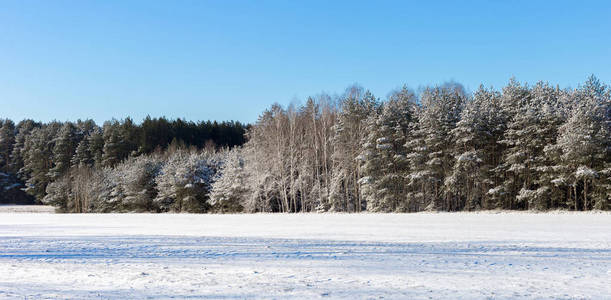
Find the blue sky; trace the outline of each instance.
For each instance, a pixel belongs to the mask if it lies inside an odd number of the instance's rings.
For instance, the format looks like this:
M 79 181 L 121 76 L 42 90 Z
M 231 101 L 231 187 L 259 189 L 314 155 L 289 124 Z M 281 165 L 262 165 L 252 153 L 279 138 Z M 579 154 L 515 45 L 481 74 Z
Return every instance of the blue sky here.
M 611 82 L 611 1 L 302 1 L 26 1 L 0 1 L 0 118 L 48 120 L 71 120 L 91 118 L 97 121 L 131 116 L 138 122 L 147 115 L 194 120 L 224 120 L 255 121 L 260 112 L 276 101 L 283 104 L 322 92 L 341 93 L 349 84 L 358 83 L 383 98 L 392 90 L 406 84 L 412 88 L 454 80 L 473 90 L 481 83 L 487 86 L 502 87 L 511 76 L 532 83 L 542 79 L 564 87 L 575 87 L 593 73 L 606 83 Z

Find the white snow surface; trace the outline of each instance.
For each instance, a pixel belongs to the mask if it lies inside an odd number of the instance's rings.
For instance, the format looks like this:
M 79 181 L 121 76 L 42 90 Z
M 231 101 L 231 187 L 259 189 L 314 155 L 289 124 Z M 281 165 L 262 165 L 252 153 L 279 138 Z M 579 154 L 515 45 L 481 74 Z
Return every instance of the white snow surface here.
M 55 213 L 55 207 L 51 206 L 39 205 L 27 205 L 7 204 L 0 204 L 0 213 Z
M 350 214 L 262 214 L 246 215 L 140 214 L 76 214 L 0 213 L 0 299 L 17 299 L 91 299 L 237 298 L 292 299 L 426 299 L 431 298 L 504 299 L 510 298 L 555 299 L 611 299 L 611 213 L 504 213 L 487 212 L 483 213 Z

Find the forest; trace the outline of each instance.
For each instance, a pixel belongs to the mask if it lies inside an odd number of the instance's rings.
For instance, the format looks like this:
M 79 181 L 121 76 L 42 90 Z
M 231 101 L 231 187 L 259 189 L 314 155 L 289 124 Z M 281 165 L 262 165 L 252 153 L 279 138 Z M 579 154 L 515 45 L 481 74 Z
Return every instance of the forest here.
M 561 88 L 542 81 L 532 85 L 512 79 L 500 91 L 482 86 L 471 94 L 456 82 L 420 88 L 417 92 L 405 86 L 380 99 L 359 85 L 349 86 L 342 95 L 321 94 L 307 98 L 304 104 L 273 105 L 262 113 L 254 124 L 247 125 L 236 122 L 199 122 L 147 118 L 139 125 L 128 119 L 107 121 L 101 127 L 90 121 L 40 123 L 28 119 L 17 123 L 0 119 L 0 201 L 31 201 L 56 206 L 60 212 L 186 212 L 198 213 L 275 212 L 390 212 L 503 210 L 608 210 L 611 191 L 611 89 L 593 75 L 576 88 Z
M 132 169 L 137 166 L 144 167 L 155 167 L 144 162 L 156 156 L 161 163 L 161 157 L 175 149 L 194 151 L 205 150 L 212 153 L 219 149 L 232 147 L 244 144 L 247 125 L 236 122 L 203 122 L 195 123 L 179 119 L 153 118 L 147 117 L 140 124 L 136 124 L 129 118 L 120 121 L 116 120 L 107 121 L 100 127 L 91 120 L 72 122 L 56 122 L 43 123 L 30 120 L 24 120 L 16 124 L 11 120 L 0 120 L 0 203 L 40 203 L 56 205 L 61 211 L 78 212 L 101 211 L 115 211 L 119 206 L 95 205 L 104 202 L 127 202 L 134 197 L 140 199 L 153 195 L 150 191 L 136 196 L 129 193 L 130 189 L 125 192 L 127 181 L 136 179 L 124 178 L 120 170 L 140 173 L 137 180 L 145 180 L 147 169 Z M 140 187 L 132 186 L 139 193 L 144 192 Z

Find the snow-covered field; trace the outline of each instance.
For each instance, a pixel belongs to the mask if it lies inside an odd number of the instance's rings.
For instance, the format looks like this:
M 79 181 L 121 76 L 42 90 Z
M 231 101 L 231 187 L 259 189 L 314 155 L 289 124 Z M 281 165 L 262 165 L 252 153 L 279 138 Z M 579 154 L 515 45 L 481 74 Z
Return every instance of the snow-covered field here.
M 373 298 L 498 298 L 611 299 L 611 213 L 452 213 L 429 214 L 267 214 L 245 215 L 129 214 L 89 215 L 0 213 L 0 298 L 93 298 L 97 299 L 118 298 L 341 298 L 350 299 Z

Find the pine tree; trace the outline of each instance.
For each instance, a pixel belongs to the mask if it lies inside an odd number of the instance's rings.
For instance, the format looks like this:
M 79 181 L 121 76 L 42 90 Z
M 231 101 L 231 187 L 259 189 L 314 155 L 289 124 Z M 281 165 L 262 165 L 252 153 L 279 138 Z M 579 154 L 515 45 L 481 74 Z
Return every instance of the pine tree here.
M 502 133 L 502 139 L 497 141 L 497 149 L 496 153 L 503 153 L 497 160 L 496 167 L 493 169 L 495 186 L 488 191 L 488 195 L 495 208 L 513 209 L 516 195 L 520 188 L 518 179 L 514 173 L 510 170 L 512 162 L 507 159 L 520 163 L 520 158 L 513 156 L 507 156 L 508 150 L 512 145 L 512 140 L 519 132 L 521 124 L 516 124 L 516 117 L 519 117 L 522 112 L 531 100 L 530 90 L 528 86 L 520 84 L 515 78 L 511 78 L 508 85 L 504 87 L 501 95 L 500 108 L 499 129 Z M 515 148 L 511 151 L 519 150 L 519 148 Z
M 56 180 L 67 172 L 71 165 L 71 160 L 74 154 L 76 147 L 76 127 L 71 122 L 66 122 L 61 128 L 54 139 L 54 146 L 52 152 L 52 160 L 53 166 L 49 171 L 49 178 L 52 180 Z
M 113 167 L 123 159 L 122 154 L 122 139 L 120 131 L 119 124 L 115 119 L 111 122 L 105 122 L 103 130 L 103 138 L 104 142 L 102 158 L 102 166 Z
M 138 154 L 139 146 L 139 142 L 141 139 L 141 131 L 140 127 L 135 124 L 131 118 L 127 117 L 121 124 L 119 129 L 120 145 L 119 150 L 120 148 L 119 160 L 122 160 L 130 156 L 134 156 Z
M 209 199 L 209 192 L 215 175 L 219 167 L 219 160 L 215 156 L 205 153 L 190 153 L 183 150 L 172 154 L 162 168 L 160 174 L 154 178 L 159 192 L 153 202 L 163 211 L 188 212 L 204 212 L 208 210 L 210 206 Z
M 408 171 L 404 176 L 407 183 L 407 188 L 406 203 L 408 211 L 413 212 L 421 211 L 427 207 L 427 196 L 431 186 L 428 180 L 431 174 L 426 164 L 428 156 L 428 149 L 425 143 L 425 136 L 424 132 L 420 127 L 420 122 L 422 111 L 422 107 L 417 107 L 414 113 L 415 122 L 410 125 L 409 133 L 404 146 L 406 151 L 406 158 L 408 165 Z
M 54 181 L 48 184 L 45 191 L 45 195 L 42 199 L 41 202 L 46 205 L 50 205 L 55 207 L 60 212 L 70 212 L 68 207 L 70 200 L 71 189 L 69 176 L 62 176 Z
M 467 97 L 461 85 L 449 83 L 439 87 L 425 89 L 421 97 L 423 107 L 418 120 L 418 128 L 425 147 L 420 154 L 425 158 L 425 166 L 417 166 L 411 175 L 412 179 L 419 178 L 428 188 L 423 196 L 428 210 L 455 210 L 454 203 L 444 198 L 444 180 L 451 174 L 454 163 L 451 132 L 460 119 L 460 114 Z
M 585 210 L 594 208 L 599 209 L 607 209 L 609 198 L 609 179 L 611 135 L 610 125 L 610 102 L 609 89 L 593 76 L 575 93 L 577 102 L 568 121 L 559 128 L 558 146 L 561 150 L 560 161 L 566 171 L 567 177 L 557 178 L 569 182 L 572 189 L 573 209 L 577 210 L 581 209 Z
M 494 207 L 487 198 L 487 192 L 495 183 L 489 178 L 493 175 L 491 171 L 495 166 L 495 146 L 502 133 L 498 131 L 500 93 L 480 87 L 475 93 L 473 100 L 468 102 L 461 114 L 461 119 L 452 131 L 453 139 L 456 143 L 454 151 L 455 159 L 452 174 L 444 180 L 446 195 L 454 204 L 453 206 L 460 210 L 464 209 L 471 210 Z
M 82 139 L 76 148 L 75 153 L 71 160 L 71 165 L 78 167 L 88 166 L 92 166 L 94 161 L 90 151 L 89 136 Z
M 15 126 L 12 120 L 4 120 L 0 119 L 0 172 L 7 173 L 10 169 L 10 156 L 12 152 L 15 141 Z
M 102 166 L 103 164 L 104 143 L 104 139 L 102 129 L 96 126 L 92 131 L 87 138 L 89 147 L 88 152 L 92 159 L 95 166 Z
M 395 92 L 383 106 L 379 114 L 373 114 L 366 120 L 368 134 L 363 144 L 363 151 L 359 157 L 362 162 L 361 168 L 363 176 L 361 182 L 364 197 L 369 211 L 403 211 L 407 210 L 405 187 L 406 183 L 404 175 L 408 170 L 409 163 L 406 157 L 405 140 L 413 115 L 415 96 L 406 86 L 401 91 Z
M 10 172 L 18 175 L 22 180 L 27 179 L 18 172 L 22 169 L 24 162 L 23 152 L 26 138 L 31 132 L 35 127 L 40 127 L 40 124 L 35 122 L 31 120 L 26 120 L 19 122 L 16 128 L 17 132 L 15 138 L 14 146 L 10 156 L 10 162 L 9 166 Z
M 78 120 L 75 126 L 76 127 L 75 138 L 76 145 L 75 153 L 71 160 L 72 166 L 91 167 L 94 163 L 94 158 L 91 152 L 90 146 L 90 142 L 91 134 L 95 131 L 99 129 L 93 120 L 88 120 L 84 121 Z
M 49 175 L 49 170 L 53 167 L 52 162 L 54 143 L 54 138 L 61 127 L 61 123 L 53 122 L 40 128 L 36 128 L 32 130 L 31 134 L 26 137 L 23 151 L 22 152 L 24 159 L 24 165 L 20 171 L 23 177 L 27 178 L 25 191 L 40 201 L 44 198 L 47 185 L 52 181 Z
M 380 137 L 380 131 L 378 123 L 378 113 L 371 113 L 364 122 L 367 134 L 362 143 L 361 152 L 357 159 L 360 163 L 361 177 L 358 182 L 360 186 L 362 198 L 366 203 L 368 211 L 379 211 L 388 210 L 389 208 L 385 207 L 383 202 L 379 197 L 380 189 L 379 182 L 385 171 L 382 159 L 382 154 L 377 150 L 378 142 L 383 143 L 382 147 L 386 146 L 387 139 L 384 137 Z
M 508 148 L 505 152 L 502 168 L 506 171 L 506 179 L 501 188 L 508 195 L 505 199 L 509 200 L 505 207 L 511 209 L 547 209 L 550 204 L 550 183 L 542 181 L 546 178 L 543 172 L 553 164 L 546 155 L 544 150 L 546 145 L 553 144 L 557 137 L 557 129 L 559 121 L 556 108 L 558 95 L 558 91 L 545 83 L 539 82 L 530 92 L 527 99 L 519 109 L 509 124 L 505 137 L 501 142 Z
M 223 164 L 217 175 L 217 179 L 212 185 L 210 195 L 210 203 L 216 211 L 224 213 L 227 212 L 239 212 L 243 210 L 243 204 L 246 202 L 250 192 L 247 183 L 247 174 L 244 168 L 244 160 L 241 156 L 241 148 L 234 148 L 226 154 Z
M 115 168 L 115 172 L 120 175 L 121 179 L 119 182 L 121 193 L 121 208 L 130 211 L 136 211 L 140 212 L 149 211 L 159 211 L 159 208 L 155 205 L 153 201 L 157 195 L 157 190 L 155 180 L 160 174 L 164 163 L 158 155 L 142 155 L 137 157 L 132 157 L 121 163 Z

